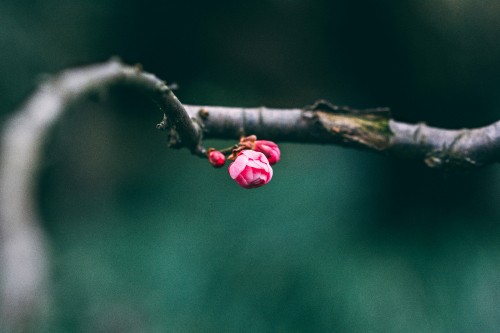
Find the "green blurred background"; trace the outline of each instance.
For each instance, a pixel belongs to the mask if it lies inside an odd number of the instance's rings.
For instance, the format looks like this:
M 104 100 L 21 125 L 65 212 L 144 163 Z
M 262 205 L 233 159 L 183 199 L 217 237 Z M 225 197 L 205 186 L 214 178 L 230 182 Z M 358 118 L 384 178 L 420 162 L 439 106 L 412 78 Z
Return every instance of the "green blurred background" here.
M 466 174 L 444 176 L 415 163 L 332 146 L 281 144 L 282 161 L 276 165 L 273 181 L 261 189 L 243 190 L 230 180 L 226 170 L 217 170 L 183 150 L 167 150 L 164 134 L 154 130 L 162 115 L 143 97 L 117 88 L 102 100 L 82 101 L 57 125 L 48 143 L 39 188 L 40 206 L 52 248 L 51 273 L 52 306 L 49 315 L 34 331 L 48 332 L 496 332 L 500 326 L 500 170 L 497 165 Z M 500 2 L 492 0 L 350 1 L 262 0 L 249 2 L 225 1 L 119 1 L 115 0 L 37 1 L 0 1 L 0 116 L 3 122 L 35 88 L 43 73 L 55 73 L 69 67 L 104 61 L 117 54 L 127 63 L 141 63 L 146 70 L 180 86 L 178 99 L 189 104 L 286 107 L 302 107 L 320 98 L 355 107 L 390 106 L 397 120 L 451 128 L 481 126 L 500 119 Z M 223 148 L 232 142 L 212 141 L 212 145 Z

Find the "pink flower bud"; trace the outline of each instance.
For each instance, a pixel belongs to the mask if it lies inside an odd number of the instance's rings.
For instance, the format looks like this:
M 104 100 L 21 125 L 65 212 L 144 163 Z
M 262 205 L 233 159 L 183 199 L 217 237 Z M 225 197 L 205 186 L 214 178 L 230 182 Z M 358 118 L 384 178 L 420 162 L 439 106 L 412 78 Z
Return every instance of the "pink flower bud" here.
M 241 186 L 248 189 L 255 188 L 265 185 L 272 179 L 273 171 L 266 157 L 263 153 L 250 150 L 242 150 L 239 154 L 234 162 L 230 164 L 228 171 L 231 177 Z
M 261 140 L 256 140 L 254 144 L 254 150 L 263 153 L 267 158 L 270 164 L 272 165 L 276 163 L 280 160 L 280 150 L 277 144 L 271 141 Z
M 208 153 L 208 159 L 211 164 L 215 167 L 218 168 L 222 167 L 225 163 L 226 158 L 225 157 L 221 152 L 216 150 L 210 149 Z

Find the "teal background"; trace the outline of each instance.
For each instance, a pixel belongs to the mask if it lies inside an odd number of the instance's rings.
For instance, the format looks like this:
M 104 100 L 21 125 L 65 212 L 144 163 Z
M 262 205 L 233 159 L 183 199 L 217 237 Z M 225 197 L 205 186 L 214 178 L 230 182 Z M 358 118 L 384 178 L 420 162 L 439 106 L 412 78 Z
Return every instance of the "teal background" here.
M 495 165 L 465 174 L 443 175 L 427 169 L 420 162 L 395 160 L 369 153 L 322 145 L 280 144 L 283 159 L 275 166 L 273 181 L 262 189 L 242 190 L 229 177 L 225 169 L 217 170 L 183 150 L 167 150 L 165 136 L 154 128 L 162 115 L 144 98 L 126 90 L 115 89 L 101 100 L 87 100 L 74 107 L 55 128 L 47 145 L 39 186 L 39 203 L 52 251 L 51 281 L 52 301 L 49 316 L 36 326 L 34 332 L 493 332 L 500 326 L 500 168 Z M 358 107 L 390 106 L 397 120 L 451 128 L 481 126 L 500 119 L 500 55 L 500 5 L 497 1 L 449 0 L 401 1 L 348 1 L 262 0 L 250 2 L 222 1 L 32 1 L 0 1 L 0 114 L 2 121 L 30 95 L 43 73 L 54 73 L 69 67 L 104 61 L 117 54 L 127 63 L 141 63 L 146 70 L 179 85 L 178 99 L 189 104 L 286 107 L 301 107 L 323 97 L 337 104 Z M 226 147 L 234 142 L 211 141 L 214 147 Z

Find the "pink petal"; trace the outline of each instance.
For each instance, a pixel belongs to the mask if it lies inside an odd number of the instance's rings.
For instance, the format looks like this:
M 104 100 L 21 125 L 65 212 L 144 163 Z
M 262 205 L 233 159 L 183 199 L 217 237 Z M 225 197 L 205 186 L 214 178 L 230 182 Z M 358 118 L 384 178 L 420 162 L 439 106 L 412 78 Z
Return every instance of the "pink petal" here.
M 232 179 L 234 179 L 243 171 L 246 166 L 248 159 L 248 157 L 247 157 L 242 154 L 240 154 L 233 163 L 231 163 L 228 169 L 230 175 Z
M 261 178 L 261 177 L 263 174 L 261 170 L 262 169 L 254 169 L 253 172 L 253 177 L 254 179 L 258 179 Z
M 269 175 L 263 174 L 259 176 L 261 177 L 260 178 L 263 183 L 268 183 L 270 179 L 269 180 Z
M 256 160 L 260 159 L 259 158 L 259 156 L 263 155 L 262 153 L 251 150 L 243 150 L 242 153 L 242 155 L 248 156 L 246 157 Z
M 249 184 L 248 183 L 244 177 L 240 175 L 241 176 L 239 176 L 235 179 L 237 183 L 241 186 L 245 188 L 247 188 Z
M 266 157 L 270 155 L 272 150 L 271 149 L 270 147 L 264 144 L 263 144 L 259 146 L 259 150 L 257 150 L 261 152 L 265 154 L 263 155 L 266 155 Z
M 264 154 L 260 153 L 261 155 L 259 159 L 262 163 L 268 164 L 269 162 L 267 158 Z
M 254 168 L 261 168 L 260 161 L 252 160 L 254 159 L 249 159 L 247 163 L 247 166 Z
M 245 178 L 246 181 L 250 183 L 254 178 L 253 171 L 253 169 L 252 168 L 247 166 L 241 173 L 240 175 Z
M 272 167 L 267 163 L 260 162 L 262 173 L 269 175 L 269 180 L 272 177 L 273 171 Z
M 259 167 L 267 173 L 271 171 L 269 171 L 270 169 L 270 165 L 267 163 L 262 161 L 258 161 Z
M 268 177 L 266 184 L 267 183 L 272 179 L 273 175 L 273 170 L 271 166 L 269 166 L 269 170 Z
M 280 153 L 273 150 L 268 158 L 268 160 L 270 164 L 274 164 L 278 162 L 280 158 Z
M 275 142 L 266 140 L 257 140 L 256 143 L 257 145 L 257 143 L 263 145 L 274 148 L 274 147 L 278 147 L 278 146 Z
M 254 181 L 250 184 L 249 184 L 247 188 L 256 188 L 264 185 L 266 183 L 264 182 L 259 179 L 258 179 Z

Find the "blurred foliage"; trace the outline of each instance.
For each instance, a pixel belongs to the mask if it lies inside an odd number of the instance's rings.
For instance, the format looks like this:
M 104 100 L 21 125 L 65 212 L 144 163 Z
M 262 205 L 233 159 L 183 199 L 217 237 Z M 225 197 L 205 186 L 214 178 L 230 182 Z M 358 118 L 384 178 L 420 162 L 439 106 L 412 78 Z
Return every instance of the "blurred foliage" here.
M 442 176 L 412 162 L 391 160 L 381 156 L 329 146 L 282 144 L 282 161 L 276 166 L 273 181 L 262 189 L 245 191 L 232 182 L 224 170 L 217 170 L 185 151 L 167 150 L 164 135 L 153 128 L 162 116 L 145 100 L 129 91 L 115 90 L 106 99 L 83 101 L 58 124 L 48 144 L 39 190 L 44 226 L 51 240 L 53 260 L 51 316 L 37 327 L 40 332 L 205 332 L 209 331 L 348 332 L 495 332 L 500 324 L 500 210 L 500 170 L 496 165 L 471 174 Z M 223 1 L 21 1 L 0 1 L 0 115 L 5 118 L 28 96 L 44 73 L 54 73 L 69 67 L 103 61 L 116 54 L 129 63 L 141 62 L 145 69 L 180 85 L 179 99 L 192 104 L 291 107 L 304 106 L 319 98 L 356 107 L 390 106 L 396 119 L 451 128 L 480 126 L 499 119 L 500 59 L 500 4 L 495 0 L 351 1 L 260 0 L 251 2 Z M 224 147 L 232 143 L 213 141 L 213 146 Z

